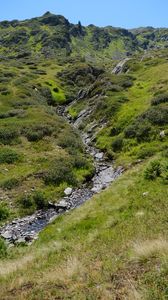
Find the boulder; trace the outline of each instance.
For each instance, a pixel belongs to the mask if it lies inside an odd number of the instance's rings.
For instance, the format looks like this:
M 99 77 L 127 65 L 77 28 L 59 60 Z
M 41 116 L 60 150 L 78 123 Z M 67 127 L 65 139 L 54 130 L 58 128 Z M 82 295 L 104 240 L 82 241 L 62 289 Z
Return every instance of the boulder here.
M 1 232 L 1 236 L 5 239 L 11 239 L 12 237 L 12 233 L 10 231 L 6 231 L 2 233 Z
M 101 153 L 97 153 L 95 156 L 96 159 L 98 160 L 102 160 L 104 155 L 104 153 L 102 151 Z
M 64 190 L 64 194 L 67 196 L 70 196 L 72 193 L 73 189 L 69 187 Z

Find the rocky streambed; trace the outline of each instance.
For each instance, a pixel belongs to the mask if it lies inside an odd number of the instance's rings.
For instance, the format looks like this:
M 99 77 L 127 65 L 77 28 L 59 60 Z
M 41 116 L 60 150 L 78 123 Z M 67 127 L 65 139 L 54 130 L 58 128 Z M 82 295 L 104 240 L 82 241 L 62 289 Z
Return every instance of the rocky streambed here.
M 7 242 L 11 244 L 15 244 L 25 242 L 31 243 L 34 240 L 38 238 L 38 233 L 43 229 L 50 223 L 59 216 L 69 211 L 78 207 L 91 198 L 95 194 L 100 192 L 109 186 L 117 177 L 121 175 L 123 168 L 119 167 L 115 169 L 110 162 L 106 161 L 104 157 L 104 153 L 100 151 L 91 145 L 91 139 L 89 134 L 85 133 L 86 134 L 82 134 L 82 139 L 88 153 L 93 157 L 95 168 L 95 173 L 93 177 L 89 183 L 85 184 L 80 188 L 72 190 L 70 189 L 69 195 L 67 195 L 61 199 L 59 203 L 55 204 L 49 202 L 49 208 L 46 210 L 41 210 L 34 213 L 33 215 L 18 219 L 16 219 L 10 223 L 0 228 L 0 234 Z M 65 115 L 62 116 L 66 117 Z

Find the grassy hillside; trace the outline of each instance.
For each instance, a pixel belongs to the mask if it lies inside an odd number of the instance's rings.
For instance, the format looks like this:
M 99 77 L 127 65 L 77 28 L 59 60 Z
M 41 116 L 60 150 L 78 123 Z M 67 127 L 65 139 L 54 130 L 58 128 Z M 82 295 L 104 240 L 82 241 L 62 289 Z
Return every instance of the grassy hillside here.
M 55 16 L 48 12 L 42 17 L 20 22 L 16 20 L 11 22 L 5 21 L 0 23 L 1 42 L 0 53 L 0 210 L 0 225 L 24 215 L 30 214 L 39 209 L 46 209 L 49 201 L 56 202 L 63 196 L 66 186 L 79 187 L 90 179 L 94 172 L 93 159 L 85 151 L 81 136 L 84 132 L 90 138 L 90 144 L 102 150 L 108 162 L 124 166 L 125 173 L 112 184 L 110 188 L 95 196 L 81 207 L 61 216 L 40 233 L 39 239 L 30 246 L 23 243 L 14 247 L 8 246 L 0 238 L 0 299 L 6 300 L 15 299 L 46 299 L 138 299 L 155 300 L 168 298 L 168 272 L 167 265 L 168 259 L 167 218 L 166 213 L 168 206 L 168 92 L 167 29 L 141 28 L 129 31 L 114 27 L 100 28 L 93 25 L 84 28 L 80 22 L 76 25 L 70 24 L 63 16 Z M 125 57 L 129 58 L 117 76 L 113 71 L 117 63 Z M 70 123 L 57 114 L 63 110 Z
M 145 166 L 143 164 L 125 173 L 120 179 L 113 183 L 110 189 L 95 197 L 80 208 L 58 219 L 40 234 L 40 239 L 30 247 L 18 247 L 10 250 L 7 258 L 1 261 L 0 267 L 1 284 L 0 299 L 157 299 L 167 299 L 167 268 L 168 252 L 167 229 L 167 217 L 166 217 L 168 190 L 164 182 L 159 178 L 154 181 L 145 180 L 143 175 Z
M 60 68 L 57 64 L 53 64 L 50 60 L 45 64 L 41 60 L 34 62 L 28 62 L 11 60 L 1 64 L 0 94 L 0 163 L 1 167 L 0 178 L 1 201 L 0 206 L 0 222 L 4 221 L 5 217 L 1 216 L 1 212 L 8 207 L 8 218 L 12 218 L 20 214 L 25 214 L 33 212 L 36 208 L 34 200 L 30 198 L 32 194 L 41 193 L 41 197 L 45 199 L 43 205 L 49 201 L 57 201 L 63 194 L 64 189 L 68 186 L 79 186 L 93 171 L 93 167 L 90 158 L 85 155 L 83 145 L 78 133 L 60 117 L 56 114 L 55 107 L 56 103 L 63 103 L 66 101 L 64 92 L 60 86 L 59 80 L 55 78 L 56 74 Z

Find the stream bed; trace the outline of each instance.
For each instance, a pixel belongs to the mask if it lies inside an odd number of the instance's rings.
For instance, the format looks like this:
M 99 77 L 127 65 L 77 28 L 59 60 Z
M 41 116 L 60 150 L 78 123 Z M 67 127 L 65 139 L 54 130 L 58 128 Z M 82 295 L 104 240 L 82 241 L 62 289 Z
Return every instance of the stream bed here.
M 0 228 L 0 236 L 4 238 L 8 243 L 13 244 L 18 244 L 23 242 L 32 243 L 32 241 L 38 238 L 38 233 L 42 230 L 59 216 L 69 211 L 78 207 L 88 200 L 92 198 L 93 195 L 99 193 L 103 190 L 107 188 L 115 179 L 121 175 L 123 171 L 123 167 L 114 168 L 113 165 L 104 158 L 104 153 L 100 151 L 94 147 L 90 145 L 90 136 L 84 133 L 81 137 L 85 146 L 87 152 L 93 157 L 95 169 L 95 173 L 92 179 L 87 183 L 82 185 L 81 188 L 74 189 L 71 194 L 71 195 L 63 197 L 57 204 L 49 203 L 49 208 L 45 210 L 36 211 L 33 215 L 21 218 L 16 219 Z

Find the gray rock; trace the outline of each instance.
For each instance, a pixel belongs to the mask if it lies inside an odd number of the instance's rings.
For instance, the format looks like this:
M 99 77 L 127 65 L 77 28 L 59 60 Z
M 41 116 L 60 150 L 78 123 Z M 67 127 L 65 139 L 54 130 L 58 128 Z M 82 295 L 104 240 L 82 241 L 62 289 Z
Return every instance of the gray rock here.
M 64 194 L 67 196 L 70 196 L 72 193 L 73 189 L 69 187 L 64 190 Z
M 160 132 L 160 137 L 163 138 L 165 137 L 165 131 L 164 130 Z
M 25 238 L 23 237 L 21 238 L 18 239 L 18 241 L 17 239 L 15 243 L 18 244 L 25 243 Z
M 143 195 L 144 197 L 148 196 L 149 192 L 144 192 Z
M 56 206 L 55 207 L 59 209 L 64 209 L 68 208 L 69 205 L 66 201 L 62 200 L 58 203 L 54 205 Z
M 2 233 L 1 232 L 1 236 L 5 239 L 11 239 L 12 237 L 12 233 L 10 231 L 6 231 Z
M 104 153 L 102 152 L 98 153 L 96 153 L 95 158 L 98 160 L 102 160 L 103 159 Z

